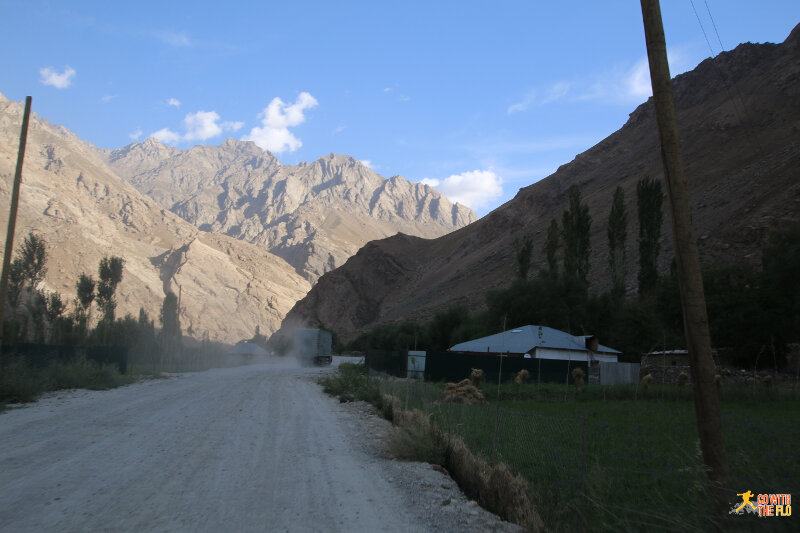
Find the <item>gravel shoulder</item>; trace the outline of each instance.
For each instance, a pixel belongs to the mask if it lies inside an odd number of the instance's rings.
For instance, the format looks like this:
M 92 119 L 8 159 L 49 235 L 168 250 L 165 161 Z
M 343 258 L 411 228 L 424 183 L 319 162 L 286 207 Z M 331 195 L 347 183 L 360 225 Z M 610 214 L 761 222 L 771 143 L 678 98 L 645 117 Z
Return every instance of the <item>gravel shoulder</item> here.
M 328 370 L 279 368 L 273 365 L 253 365 L 152 380 L 108 391 L 66 391 L 48 395 L 37 402 L 0 413 L 0 531 L 135 531 L 139 532 L 222 531 L 509 531 L 520 530 L 469 502 L 447 476 L 424 464 L 393 461 L 383 453 L 381 437 L 390 426 L 363 403 L 342 404 L 324 394 L 314 380 Z

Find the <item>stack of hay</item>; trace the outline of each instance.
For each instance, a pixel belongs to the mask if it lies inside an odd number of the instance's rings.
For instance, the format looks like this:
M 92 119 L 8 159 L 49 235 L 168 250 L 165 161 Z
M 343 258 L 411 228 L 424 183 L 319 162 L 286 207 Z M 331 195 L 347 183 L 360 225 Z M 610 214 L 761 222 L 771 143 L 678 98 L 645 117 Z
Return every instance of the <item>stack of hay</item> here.
M 472 369 L 470 379 L 465 379 L 458 383 L 447 383 L 442 398 L 442 402 L 448 402 L 469 404 L 482 403 L 486 401 L 485 397 L 480 389 L 480 385 L 483 377 L 483 371 L 480 369 Z

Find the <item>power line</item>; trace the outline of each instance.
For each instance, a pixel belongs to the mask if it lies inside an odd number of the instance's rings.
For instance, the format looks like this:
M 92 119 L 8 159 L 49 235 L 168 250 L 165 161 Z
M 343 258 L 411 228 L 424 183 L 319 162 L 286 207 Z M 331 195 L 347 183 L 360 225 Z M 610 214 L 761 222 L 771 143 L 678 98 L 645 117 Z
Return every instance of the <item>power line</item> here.
M 715 54 L 712 47 L 705 30 L 698 13 L 695 7 L 693 0 L 690 0 L 691 5 L 701 30 L 711 53 L 712 60 L 715 56 Z M 708 8 L 707 4 L 706 5 Z
M 710 10 L 707 0 L 704 0 L 705 6 L 706 4 L 707 11 L 719 43 L 721 52 L 725 50 L 723 45 L 718 31 L 713 17 Z
M 751 128 L 745 120 L 745 113 L 746 107 L 742 97 L 735 83 L 730 83 L 715 60 L 715 56 L 714 51 L 695 6 L 694 1 L 690 0 L 690 3 L 706 42 L 711 53 L 711 63 L 722 81 L 722 86 L 725 91 L 726 97 L 732 104 L 734 109 L 734 113 L 738 116 L 739 121 L 746 131 L 746 140 L 753 150 L 755 156 L 766 153 L 760 143 L 757 131 Z M 720 46 L 720 54 L 725 51 L 716 25 L 708 4 L 707 0 L 704 0 L 705 5 Z M 730 89 L 729 85 L 731 85 L 735 95 L 731 97 Z

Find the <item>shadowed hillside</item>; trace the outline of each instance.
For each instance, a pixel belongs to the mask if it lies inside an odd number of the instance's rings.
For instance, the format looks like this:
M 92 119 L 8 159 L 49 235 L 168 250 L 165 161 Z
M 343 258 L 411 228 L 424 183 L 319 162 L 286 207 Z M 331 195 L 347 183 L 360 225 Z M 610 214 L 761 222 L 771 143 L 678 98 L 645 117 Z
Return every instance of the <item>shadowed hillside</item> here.
M 546 266 L 544 247 L 547 225 L 567 208 L 567 189 L 577 184 L 592 216 L 590 281 L 594 291 L 609 288 L 606 227 L 614 190 L 619 184 L 625 189 L 628 217 L 627 292 L 636 291 L 637 255 L 636 182 L 645 176 L 663 179 L 663 173 L 652 99 L 638 107 L 621 129 L 562 167 L 550 177 L 523 189 L 512 200 L 470 226 L 435 240 L 424 240 L 401 235 L 367 244 L 342 267 L 322 277 L 314 289 L 290 311 L 285 322 L 300 321 L 321 323 L 337 332 L 345 341 L 374 324 L 404 319 L 423 319 L 455 303 L 480 308 L 487 289 L 506 287 L 515 275 L 513 241 L 527 233 L 534 239 L 533 270 Z M 686 174 L 689 181 L 692 212 L 702 260 L 705 264 L 760 263 L 760 250 L 770 230 L 800 218 L 800 69 L 800 26 L 781 44 L 746 44 L 701 63 L 692 71 L 674 78 L 674 85 Z M 666 209 L 661 241 L 660 270 L 666 272 L 673 256 L 669 216 Z

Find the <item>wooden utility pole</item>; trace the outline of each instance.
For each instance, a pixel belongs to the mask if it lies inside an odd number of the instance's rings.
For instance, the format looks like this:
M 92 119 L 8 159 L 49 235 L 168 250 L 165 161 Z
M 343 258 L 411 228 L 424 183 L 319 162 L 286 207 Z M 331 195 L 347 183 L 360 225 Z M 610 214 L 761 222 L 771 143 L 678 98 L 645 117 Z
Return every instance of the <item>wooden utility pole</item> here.
M 696 241 L 691 219 L 687 182 L 683 170 L 675 107 L 659 0 L 641 0 L 647 50 L 664 170 L 664 176 L 670 208 L 685 333 L 689 355 L 697 423 L 701 450 L 713 491 L 718 497 L 728 475 L 728 466 L 722 429 L 719 401 L 715 380 L 715 370 L 712 355 L 707 313 Z
M 19 202 L 19 196 L 22 174 L 23 161 L 27 137 L 29 118 L 32 100 L 31 96 L 27 96 L 24 111 L 20 137 L 18 156 L 13 186 L 6 242 L 3 260 L 2 273 L 0 280 L 0 349 L 2 345 L 5 304 L 7 296 L 8 279 L 13 249 L 13 244 L 17 214 Z

